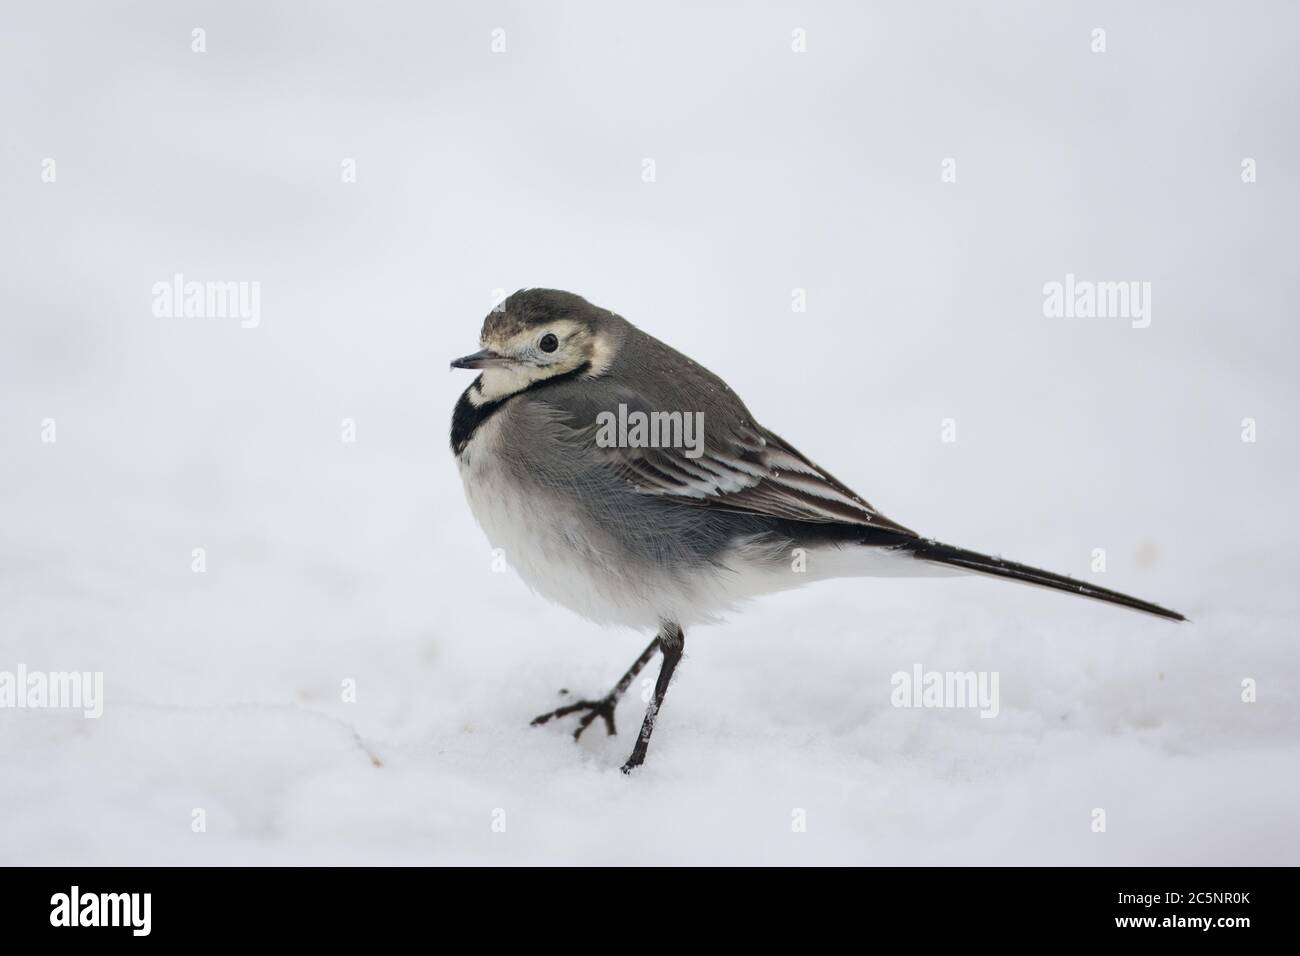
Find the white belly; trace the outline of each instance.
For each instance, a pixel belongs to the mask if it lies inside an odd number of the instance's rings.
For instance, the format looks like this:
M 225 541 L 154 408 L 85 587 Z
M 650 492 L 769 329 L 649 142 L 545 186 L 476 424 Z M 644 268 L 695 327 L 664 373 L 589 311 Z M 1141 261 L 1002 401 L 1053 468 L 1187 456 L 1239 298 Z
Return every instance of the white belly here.
M 664 596 L 663 587 L 646 580 L 633 580 L 618 556 L 607 553 L 590 535 L 584 534 L 581 523 L 540 501 L 532 489 L 521 487 L 492 451 L 499 438 L 501 420 L 498 414 L 481 425 L 458 459 L 469 507 L 495 549 L 500 549 L 506 562 L 533 591 L 595 622 L 628 626 L 642 630 L 655 629 L 677 602 Z
M 480 425 L 458 460 L 469 506 L 494 549 L 500 549 L 506 562 L 533 591 L 597 623 L 653 630 L 666 620 L 685 626 L 715 621 L 749 598 L 831 578 L 868 575 L 929 575 L 938 570 L 915 560 L 877 549 L 853 547 L 809 549 L 801 560 L 789 549 L 735 547 L 720 563 L 726 571 L 711 565 L 686 573 L 648 568 L 625 554 L 611 552 L 610 539 L 565 508 L 546 500 L 540 490 L 521 485 L 493 451 L 500 438 L 503 415 L 498 414 Z

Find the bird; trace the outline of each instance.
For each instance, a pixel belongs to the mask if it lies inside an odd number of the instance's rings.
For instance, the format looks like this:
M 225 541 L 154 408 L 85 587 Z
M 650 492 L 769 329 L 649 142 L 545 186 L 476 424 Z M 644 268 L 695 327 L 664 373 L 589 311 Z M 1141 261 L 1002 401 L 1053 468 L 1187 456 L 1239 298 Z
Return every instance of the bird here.
M 478 351 L 452 361 L 450 367 L 480 372 L 453 407 L 450 441 L 470 509 L 491 543 L 533 591 L 600 625 L 630 627 L 655 636 L 607 695 L 576 700 L 533 719 L 534 726 L 576 714 L 575 741 L 599 717 L 609 735 L 616 735 L 615 708 L 630 685 L 658 653 L 663 659 L 624 773 L 641 766 L 684 649 L 687 629 L 721 620 L 754 597 L 830 578 L 977 573 L 1088 597 L 1178 622 L 1186 617 L 1159 605 L 1058 574 L 925 538 L 890 518 L 757 420 L 738 395 L 717 375 L 620 316 L 567 291 L 526 287 L 497 303 L 483 321 Z

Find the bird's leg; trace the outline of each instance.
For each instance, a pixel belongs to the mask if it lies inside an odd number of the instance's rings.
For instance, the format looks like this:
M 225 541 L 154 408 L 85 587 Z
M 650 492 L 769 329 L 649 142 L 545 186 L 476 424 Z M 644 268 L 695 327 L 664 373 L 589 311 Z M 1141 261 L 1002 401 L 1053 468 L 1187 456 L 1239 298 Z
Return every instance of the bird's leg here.
M 626 774 L 644 762 L 650 738 L 676 667 L 680 660 L 684 649 L 684 632 L 677 624 L 665 624 L 659 636 L 658 641 L 663 657 L 652 700 L 648 704 L 642 727 L 630 756 L 621 769 Z
M 660 646 L 660 638 L 656 636 L 609 693 L 596 701 L 581 700 L 539 716 L 531 721 L 531 725 L 538 726 L 556 718 L 580 711 L 587 711 L 580 720 L 574 734 L 574 739 L 577 740 L 598 715 L 602 718 L 607 728 L 608 735 L 616 735 L 614 712 L 618 701 L 639 673 L 651 659 Z

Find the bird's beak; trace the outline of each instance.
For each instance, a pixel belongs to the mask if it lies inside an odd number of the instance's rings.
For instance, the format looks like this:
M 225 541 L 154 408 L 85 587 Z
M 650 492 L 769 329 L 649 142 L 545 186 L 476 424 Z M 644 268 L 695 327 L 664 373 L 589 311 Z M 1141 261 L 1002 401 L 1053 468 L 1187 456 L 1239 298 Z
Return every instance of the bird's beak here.
M 479 369 L 497 367 L 508 364 L 511 360 L 490 349 L 484 349 L 475 353 L 453 360 L 450 364 L 450 368 L 473 369 Z

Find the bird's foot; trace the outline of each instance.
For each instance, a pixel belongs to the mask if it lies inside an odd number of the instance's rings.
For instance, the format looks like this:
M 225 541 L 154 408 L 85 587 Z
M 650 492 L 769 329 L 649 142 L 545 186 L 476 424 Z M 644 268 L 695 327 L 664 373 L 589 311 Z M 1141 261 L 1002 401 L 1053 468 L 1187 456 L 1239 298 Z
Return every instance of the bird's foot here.
M 531 726 L 540 726 L 555 718 L 563 717 L 573 713 L 584 712 L 573 735 L 576 742 L 598 716 L 604 721 L 609 736 L 617 735 L 614 716 L 617 699 L 612 694 L 598 700 L 580 700 L 534 718 L 531 722 Z

